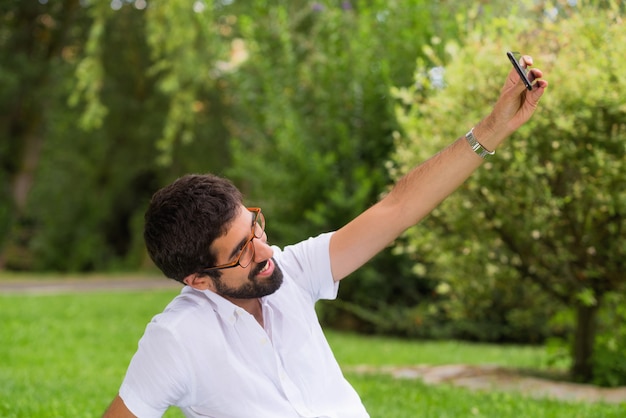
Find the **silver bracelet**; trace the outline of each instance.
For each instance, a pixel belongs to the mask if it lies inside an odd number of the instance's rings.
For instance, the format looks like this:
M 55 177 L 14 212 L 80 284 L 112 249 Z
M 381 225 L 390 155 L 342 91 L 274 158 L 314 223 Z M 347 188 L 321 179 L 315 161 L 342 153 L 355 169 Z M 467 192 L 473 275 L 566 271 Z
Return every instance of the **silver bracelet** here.
M 496 151 L 490 151 L 485 148 L 478 142 L 474 136 L 473 131 L 473 127 L 465 136 L 468 143 L 474 152 L 479 156 L 484 159 L 488 156 L 494 155 Z

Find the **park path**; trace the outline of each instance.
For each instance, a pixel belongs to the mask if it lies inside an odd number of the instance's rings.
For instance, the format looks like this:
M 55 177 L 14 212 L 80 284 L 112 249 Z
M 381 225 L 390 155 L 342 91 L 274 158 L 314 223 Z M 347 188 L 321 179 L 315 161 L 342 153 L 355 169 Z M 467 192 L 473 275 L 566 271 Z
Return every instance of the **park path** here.
M 509 391 L 521 393 L 531 397 L 556 399 L 565 401 L 588 402 L 626 403 L 626 387 L 612 388 L 602 388 L 591 385 L 574 383 L 538 377 L 519 371 L 491 365 L 474 365 L 452 364 L 435 366 L 426 365 L 375 367 L 364 365 L 350 368 L 346 371 L 358 373 L 379 373 L 388 374 L 399 379 L 420 379 L 427 384 L 449 384 L 474 390 L 499 391 Z M 104 291 L 152 290 L 163 289 L 181 289 L 181 284 L 161 276 L 133 276 L 127 277 L 91 276 L 87 278 L 47 279 L 0 279 L 0 295 L 15 294 L 50 294 Z
M 535 376 L 527 372 L 491 365 L 479 365 L 452 364 L 435 366 L 429 365 L 399 366 L 374 367 L 365 365 L 353 367 L 349 370 L 356 373 L 379 373 L 388 374 L 398 379 L 420 379 L 427 385 L 448 384 L 473 390 L 518 392 L 533 398 L 546 398 L 564 401 L 581 402 L 602 402 L 616 404 L 626 403 L 626 387 L 610 388 L 604 388 L 586 384 L 580 384 Z
M 120 291 L 137 290 L 160 289 L 180 289 L 182 285 L 170 279 L 160 276 L 133 276 L 127 277 L 95 276 L 91 275 L 86 278 L 79 278 L 75 277 L 59 279 L 43 279 L 39 280 L 30 278 L 20 279 L 7 279 L 0 280 L 0 294 L 47 294 L 72 293 L 102 291 Z

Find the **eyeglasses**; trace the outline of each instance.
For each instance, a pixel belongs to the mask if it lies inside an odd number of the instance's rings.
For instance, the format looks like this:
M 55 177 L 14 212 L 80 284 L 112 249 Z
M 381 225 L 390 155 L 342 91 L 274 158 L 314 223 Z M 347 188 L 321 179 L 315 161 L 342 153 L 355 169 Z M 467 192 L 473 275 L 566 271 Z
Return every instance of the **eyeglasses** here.
M 255 214 L 255 216 L 251 228 L 251 234 L 250 236 L 241 249 L 237 257 L 233 262 L 208 268 L 204 269 L 204 271 L 233 268 L 239 266 L 243 268 L 248 267 L 254 258 L 255 254 L 255 248 L 253 242 L 255 238 L 259 239 L 263 237 L 265 226 L 265 219 L 260 208 L 247 208 L 248 211 Z

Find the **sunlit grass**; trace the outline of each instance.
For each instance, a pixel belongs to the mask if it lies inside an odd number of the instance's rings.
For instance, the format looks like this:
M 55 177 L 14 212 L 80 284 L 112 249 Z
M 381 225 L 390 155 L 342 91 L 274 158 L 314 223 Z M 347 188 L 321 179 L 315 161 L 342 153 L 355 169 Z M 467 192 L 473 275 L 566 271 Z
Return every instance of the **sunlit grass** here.
M 539 370 L 547 368 L 550 362 L 545 349 L 539 346 L 505 345 L 483 344 L 454 341 L 418 341 L 412 340 L 342 333 L 327 331 L 326 335 L 340 364 L 346 366 L 364 364 L 377 366 L 394 365 L 428 364 L 432 365 L 453 364 L 486 364 L 525 369 L 535 369 Z
M 146 325 L 153 315 L 161 311 L 178 290 L 66 294 L 60 295 L 0 295 L 0 417 L 99 417 L 117 392 L 127 366 Z M 418 380 L 398 380 L 382 375 L 359 375 L 350 371 L 350 366 L 361 364 L 386 365 L 469 363 L 474 364 L 485 363 L 527 368 L 543 368 L 546 354 L 538 347 L 508 347 L 450 342 L 421 342 L 329 332 L 328 337 L 340 363 L 347 370 L 346 375 L 360 394 L 372 417 L 451 417 L 455 416 L 512 417 L 528 416 L 539 417 L 611 417 L 626 416 L 626 406 L 594 404 L 574 404 L 526 399 L 515 394 L 493 393 L 476 393 L 448 386 L 426 386 Z M 182 417 L 180 411 L 170 408 L 166 417 Z
M 572 418 L 621 417 L 626 416 L 626 405 L 611 405 L 588 403 L 568 403 L 545 399 L 531 399 L 515 393 L 501 392 L 475 392 L 446 385 L 428 386 L 417 380 L 400 380 L 387 376 L 367 376 L 347 375 L 348 378 L 360 394 L 367 409 L 372 417 L 396 418 L 414 418 L 419 417 L 432 418 L 478 417 L 509 418 Z
M 98 293 L 40 296 L 25 296 L 9 295 L 0 298 L 0 333 L 2 340 L 0 347 L 0 416 L 5 417 L 99 416 L 115 394 L 123 376 L 127 365 L 146 324 L 154 314 L 165 305 L 175 292 Z

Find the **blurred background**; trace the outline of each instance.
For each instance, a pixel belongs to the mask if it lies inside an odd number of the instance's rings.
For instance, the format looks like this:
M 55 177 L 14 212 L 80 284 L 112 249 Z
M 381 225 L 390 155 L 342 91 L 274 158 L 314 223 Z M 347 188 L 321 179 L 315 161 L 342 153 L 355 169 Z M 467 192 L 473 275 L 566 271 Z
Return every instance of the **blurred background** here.
M 247 204 L 264 208 L 270 241 L 281 246 L 340 227 L 379 199 L 396 178 L 463 134 L 489 112 L 511 67 L 504 53 L 513 49 L 532 56 L 551 83 L 539 111 L 477 174 L 421 224 L 411 230 L 341 286 L 339 301 L 319 305 L 322 322 L 337 329 L 424 339 L 455 339 L 501 343 L 546 344 L 556 358 L 569 358 L 574 379 L 611 386 L 626 385 L 626 309 L 624 303 L 626 185 L 626 38 L 624 5 L 617 1 L 497 1 L 355 0 L 351 1 L 131 0 L 4 0 L 0 1 L 0 269 L 6 272 L 107 273 L 155 271 L 142 244 L 143 213 L 153 192 L 183 174 L 211 172 L 231 178 L 244 193 Z

